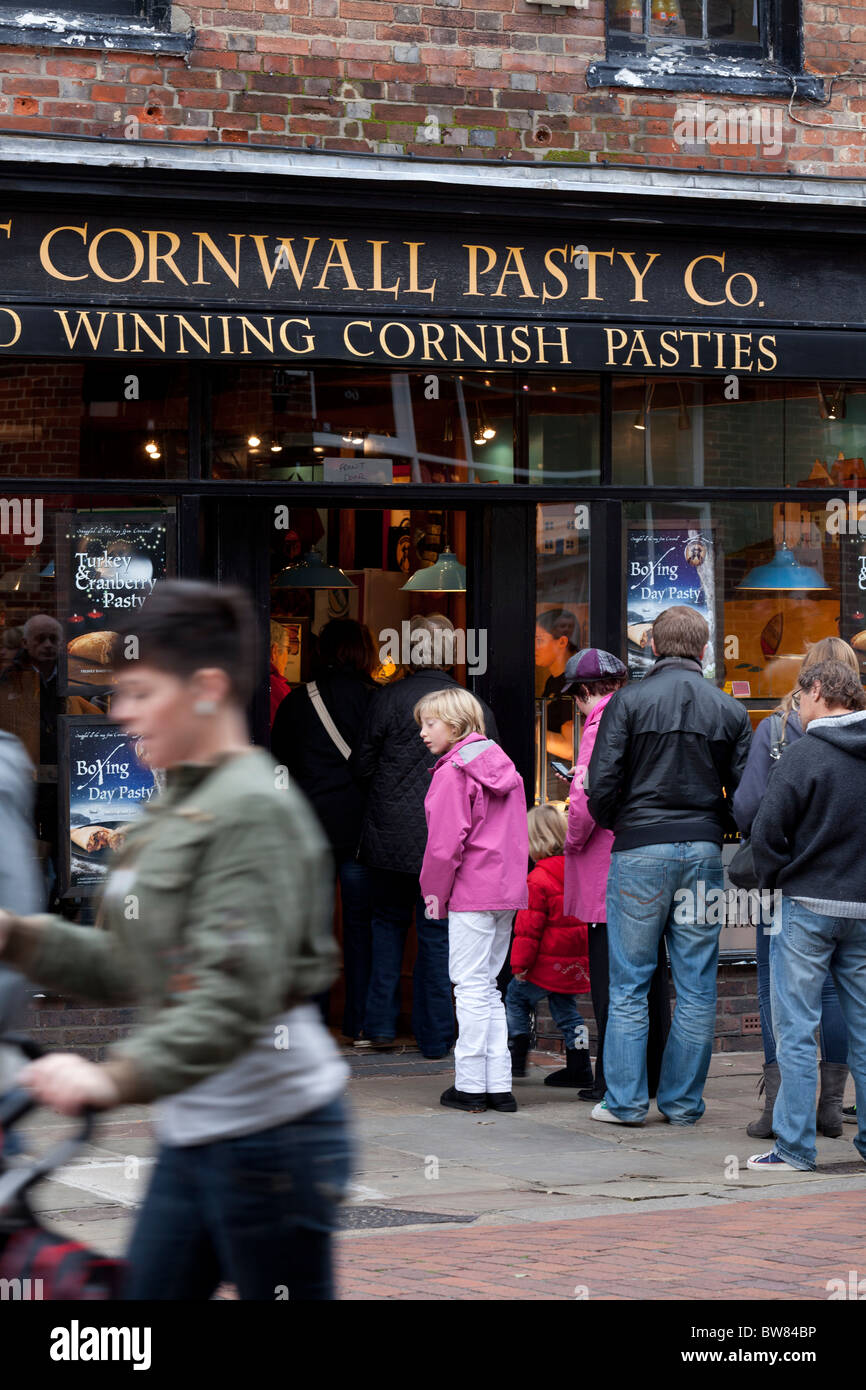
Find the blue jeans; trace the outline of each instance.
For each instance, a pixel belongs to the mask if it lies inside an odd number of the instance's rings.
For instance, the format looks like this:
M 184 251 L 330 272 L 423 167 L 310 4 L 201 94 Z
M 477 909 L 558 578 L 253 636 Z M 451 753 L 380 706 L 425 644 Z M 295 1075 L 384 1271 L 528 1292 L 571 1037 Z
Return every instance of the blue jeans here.
M 859 1132 L 854 1142 L 862 1157 L 866 1158 L 866 920 L 824 916 L 783 895 L 781 931 L 772 938 L 770 951 L 773 1020 L 782 1079 L 772 1117 L 777 1151 L 797 1169 L 813 1171 L 816 1165 L 816 1111 L 817 1062 L 814 1036 L 820 1020 L 822 991 L 828 972 L 832 972 L 848 1033 L 848 1063 L 855 1080 Z
M 828 972 L 824 982 L 819 1033 L 822 1060 L 829 1063 L 846 1063 L 848 1048 L 847 1030 L 832 975 Z M 759 1009 L 765 1060 L 766 1065 L 776 1062 L 776 1045 L 772 1021 L 770 967 L 770 942 L 772 934 L 760 924 L 757 929 L 756 948 Z
M 342 1030 L 345 1037 L 354 1039 L 360 1036 L 363 1030 L 372 956 L 371 909 L 370 896 L 369 869 L 350 855 L 338 856 L 337 869 L 341 899 L 345 996 Z
M 365 1033 L 371 1038 L 395 1039 L 400 1003 L 400 982 L 407 935 L 414 911 L 418 947 L 413 976 L 412 1031 L 424 1056 L 437 1057 L 447 1054 L 454 1042 L 454 1017 L 449 970 L 448 919 L 427 920 L 417 877 L 399 872 L 370 868 L 372 959 L 364 1026 Z
M 583 1019 L 577 1007 L 576 995 L 556 993 L 544 989 L 528 981 L 520 981 L 512 977 L 505 996 L 505 1007 L 509 1039 L 519 1034 L 529 1035 L 531 1026 L 531 1010 L 543 999 L 548 999 L 552 1019 L 561 1032 L 567 1050 L 587 1046 L 587 1035 Z
M 657 843 L 612 854 L 607 890 L 607 913 L 610 973 L 610 1000 L 603 1058 L 608 1109 L 622 1120 L 643 1121 L 649 1106 L 647 1074 L 648 989 L 657 964 L 660 938 L 666 937 L 676 995 L 676 1007 L 663 1055 L 657 1097 L 658 1108 L 673 1124 L 694 1125 L 705 1110 L 702 1094 L 712 1053 L 715 1026 L 719 923 L 701 922 L 701 904 L 712 891 L 724 887 L 720 847 L 712 842 Z
M 243 1300 L 327 1301 L 334 1298 L 331 1261 L 331 1236 L 336 1224 L 336 1208 L 351 1175 L 351 1152 L 343 1101 L 338 1099 L 289 1123 L 241 1137 L 186 1147 L 163 1146 L 132 1237 L 125 1300 L 207 1301 L 222 1280 L 235 1283 Z

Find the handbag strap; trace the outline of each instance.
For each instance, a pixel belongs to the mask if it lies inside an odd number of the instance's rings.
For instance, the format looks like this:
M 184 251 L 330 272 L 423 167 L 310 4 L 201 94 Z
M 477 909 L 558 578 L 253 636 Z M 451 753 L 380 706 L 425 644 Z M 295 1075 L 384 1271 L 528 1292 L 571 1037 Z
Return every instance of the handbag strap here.
M 337 749 L 345 759 L 349 759 L 352 751 L 350 747 L 342 737 L 338 730 L 325 705 L 316 683 L 311 680 L 306 688 L 314 708 L 325 730 Z

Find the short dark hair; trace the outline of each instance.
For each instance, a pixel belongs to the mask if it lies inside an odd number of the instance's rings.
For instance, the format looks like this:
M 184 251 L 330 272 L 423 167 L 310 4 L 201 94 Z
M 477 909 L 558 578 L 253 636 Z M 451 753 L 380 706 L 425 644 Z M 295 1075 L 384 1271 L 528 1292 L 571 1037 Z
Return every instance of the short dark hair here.
M 573 647 L 576 652 L 580 645 L 580 624 L 575 614 L 569 609 L 558 609 L 546 610 L 536 616 L 536 626 L 543 628 L 555 639 L 562 637 L 567 637 L 569 647 Z
M 832 659 L 818 664 L 801 673 L 799 684 L 801 690 L 812 692 L 816 685 L 820 685 L 821 697 L 829 707 L 842 707 L 851 711 L 866 710 L 866 697 L 859 676 L 852 671 L 847 664 Z
M 625 686 L 628 682 L 628 675 L 618 677 L 609 676 L 593 681 L 579 681 L 568 689 L 567 694 L 585 700 L 595 695 L 601 696 L 615 692 Z
M 325 624 L 318 635 L 318 652 L 320 663 L 325 667 L 346 667 L 369 674 L 375 666 L 376 654 L 372 636 L 368 627 L 352 619 L 334 618 Z
M 124 616 L 116 626 L 118 637 L 111 652 L 114 670 L 128 669 L 130 662 L 141 662 L 185 680 L 202 668 L 214 667 L 225 671 L 229 678 L 234 696 L 243 706 L 251 699 L 258 670 L 258 647 L 255 614 L 251 600 L 243 590 L 198 581 L 166 580 L 159 583 L 138 611 Z M 138 639 L 134 657 L 129 657 L 130 637 Z
M 679 657 L 700 661 L 710 635 L 708 622 L 696 609 L 683 605 L 677 605 L 663 611 L 654 621 L 651 634 L 657 657 Z

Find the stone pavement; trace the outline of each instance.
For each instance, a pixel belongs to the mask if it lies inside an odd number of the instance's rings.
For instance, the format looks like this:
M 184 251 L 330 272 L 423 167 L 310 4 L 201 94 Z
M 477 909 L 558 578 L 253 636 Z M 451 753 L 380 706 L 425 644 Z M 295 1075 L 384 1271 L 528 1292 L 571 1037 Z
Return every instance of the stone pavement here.
M 770 1146 L 745 1135 L 745 1124 L 757 1114 L 755 1088 L 761 1065 L 756 1053 L 715 1055 L 706 1091 L 707 1113 L 694 1129 L 671 1128 L 653 1110 L 643 1129 L 598 1124 L 572 1092 L 543 1087 L 543 1065 L 515 1087 L 519 1113 L 470 1115 L 439 1107 L 438 1095 L 450 1083 L 451 1069 L 408 1050 L 399 1055 L 370 1054 L 354 1058 L 350 1095 L 360 1153 L 339 1242 L 340 1295 L 349 1299 L 662 1298 L 826 1298 L 829 1279 L 866 1276 L 866 1241 L 861 1233 L 866 1169 L 852 1146 L 855 1128 L 847 1124 L 840 1140 L 819 1140 L 819 1173 L 754 1173 L 744 1167 L 748 1154 Z M 35 1203 L 54 1227 L 110 1254 L 121 1253 L 152 1163 L 153 1139 L 147 1110 L 129 1106 L 102 1120 L 93 1142 L 40 1189 Z M 69 1130 L 70 1122 L 44 1112 L 28 1121 L 35 1150 Z

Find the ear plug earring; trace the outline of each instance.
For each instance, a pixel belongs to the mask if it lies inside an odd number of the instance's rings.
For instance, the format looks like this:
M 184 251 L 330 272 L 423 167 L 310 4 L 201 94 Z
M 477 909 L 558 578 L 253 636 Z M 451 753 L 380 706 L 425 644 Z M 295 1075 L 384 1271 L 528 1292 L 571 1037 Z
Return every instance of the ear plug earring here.
M 214 700 L 206 699 L 198 699 L 193 706 L 193 711 L 196 715 L 203 716 L 211 715 L 215 713 L 217 709 L 217 705 Z

